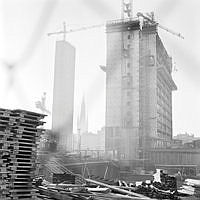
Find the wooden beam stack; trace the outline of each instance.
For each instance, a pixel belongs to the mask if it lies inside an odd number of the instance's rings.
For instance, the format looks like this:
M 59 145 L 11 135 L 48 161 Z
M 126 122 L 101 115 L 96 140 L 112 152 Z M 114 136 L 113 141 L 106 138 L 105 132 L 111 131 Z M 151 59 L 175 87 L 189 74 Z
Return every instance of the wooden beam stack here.
M 36 195 L 32 187 L 32 181 L 35 176 L 36 171 L 37 167 L 37 159 L 36 155 L 37 145 L 38 144 L 40 135 L 46 130 L 40 128 L 45 122 L 41 121 L 45 116 L 45 115 L 23 110 L 16 110 L 0 109 L 0 200 L 6 200 L 10 199 L 14 200 L 21 199 L 34 199 Z

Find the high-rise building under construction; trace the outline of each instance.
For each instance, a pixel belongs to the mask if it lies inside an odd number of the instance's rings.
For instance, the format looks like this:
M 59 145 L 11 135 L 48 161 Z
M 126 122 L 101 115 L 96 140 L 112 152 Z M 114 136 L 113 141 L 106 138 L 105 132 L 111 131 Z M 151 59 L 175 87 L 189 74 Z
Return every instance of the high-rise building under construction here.
M 149 148 L 160 148 L 168 146 L 172 138 L 172 91 L 177 89 L 171 75 L 172 69 L 172 59 L 168 54 L 157 32 L 157 24 L 144 21 L 142 28 L 139 19 L 130 19 L 125 19 L 107 22 L 106 30 L 107 34 L 107 55 L 106 78 L 106 151 L 115 158 L 129 160 L 143 158 L 147 158 L 147 153 Z
M 75 49 L 69 42 L 62 40 L 64 41 L 57 41 L 56 44 L 55 65 L 54 76 L 53 101 L 52 128 L 53 132 L 55 132 L 59 138 L 58 145 L 58 149 L 72 151 L 72 144 L 73 124 L 73 120 L 74 98 L 74 91 L 75 69 Z

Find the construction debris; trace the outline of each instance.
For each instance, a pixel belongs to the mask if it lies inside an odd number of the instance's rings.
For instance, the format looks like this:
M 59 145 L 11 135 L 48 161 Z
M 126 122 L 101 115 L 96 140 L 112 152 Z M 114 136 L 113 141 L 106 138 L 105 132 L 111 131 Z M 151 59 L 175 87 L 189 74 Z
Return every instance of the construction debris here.
M 16 110 L 0 109 L 0 200 L 17 199 L 33 199 L 36 197 L 36 193 L 32 185 L 32 181 L 35 176 L 37 172 L 37 161 L 36 156 L 37 144 L 39 140 L 39 136 L 44 132 L 44 129 L 38 128 L 46 122 L 41 121 L 45 116 L 45 115 L 23 110 Z
M 132 183 L 128 183 L 119 180 L 113 184 L 109 182 L 105 184 L 106 180 L 102 181 L 81 177 L 84 179 L 84 183 L 74 184 L 63 183 L 55 184 L 49 182 L 44 180 L 37 181 L 37 184 L 40 195 L 58 200 L 63 199 L 112 199 L 146 199 L 144 200 L 151 199 L 170 199 L 179 200 L 181 195 L 177 191 L 176 179 L 173 177 L 163 173 L 160 173 L 160 182 L 154 181 L 150 181 L 142 182 L 139 184 Z M 64 166 L 60 166 L 57 162 L 52 162 L 53 166 L 59 169 L 60 167 L 64 168 Z M 76 177 L 81 175 L 74 174 Z M 64 170 L 69 173 L 69 170 Z M 41 200 L 43 198 L 40 196 Z
M 149 181 L 138 183 L 127 183 L 123 180 L 119 180 L 112 184 L 109 182 L 105 184 L 106 180 L 102 181 L 96 180 L 89 178 L 84 179 L 83 177 L 85 183 L 73 184 L 64 183 L 54 184 L 44 180 L 38 182 L 41 184 L 37 184 L 38 192 L 39 190 L 38 197 L 41 199 L 57 199 L 55 200 L 69 199 L 73 200 L 80 199 L 96 200 L 101 199 L 131 199 L 143 200 L 154 199 L 164 199 L 179 200 L 194 199 L 198 194 L 197 190 L 199 187 L 199 181 L 190 180 L 186 181 L 192 187 L 194 187 L 196 192 L 191 193 L 189 192 L 184 193 L 177 189 L 177 186 L 175 177 L 167 175 L 161 171 L 159 181 L 154 179 L 154 181 Z M 76 174 L 73 175 L 77 176 Z
M 187 195 L 191 195 L 192 197 L 192 195 L 198 198 L 200 198 L 200 180 L 190 179 L 186 179 L 181 187 L 178 191 L 179 193 L 183 195 L 183 194 Z
M 116 192 L 122 193 L 122 194 L 134 196 L 136 197 L 150 199 L 148 198 L 143 195 L 142 195 L 132 192 L 122 189 L 118 188 L 117 187 L 106 184 L 96 181 L 90 179 L 86 179 L 87 182 L 95 184 L 101 186 L 106 187 Z

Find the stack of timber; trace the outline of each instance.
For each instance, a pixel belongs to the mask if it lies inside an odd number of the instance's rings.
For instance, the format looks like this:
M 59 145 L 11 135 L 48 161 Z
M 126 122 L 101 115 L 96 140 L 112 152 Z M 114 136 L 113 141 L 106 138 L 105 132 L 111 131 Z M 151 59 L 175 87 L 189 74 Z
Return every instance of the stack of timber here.
M 36 194 L 32 186 L 32 181 L 36 174 L 38 169 L 36 156 L 37 144 L 38 144 L 40 135 L 46 130 L 40 128 L 45 122 L 41 121 L 45 116 L 45 115 L 23 110 L 16 110 L 0 109 L 0 199 L 3 200 L 14 199 L 12 200 L 23 199 L 35 199 Z

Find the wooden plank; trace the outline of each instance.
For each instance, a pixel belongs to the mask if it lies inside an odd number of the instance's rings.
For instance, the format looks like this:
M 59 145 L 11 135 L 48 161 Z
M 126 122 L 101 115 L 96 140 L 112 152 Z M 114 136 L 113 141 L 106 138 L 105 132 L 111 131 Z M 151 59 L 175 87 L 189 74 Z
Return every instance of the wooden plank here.
M 15 185 L 20 185 L 23 186 L 21 185 L 26 186 L 32 186 L 32 182 L 28 181 L 16 181 L 14 182 L 10 182 L 9 185 L 13 187 L 15 187 Z
M 25 150 L 23 149 L 13 149 L 12 152 L 12 154 L 16 154 L 29 155 L 36 155 L 36 151 L 32 151 L 32 149 Z
M 19 133 L 21 131 L 22 134 L 24 130 L 25 131 L 31 133 L 43 133 L 45 130 L 46 129 L 36 128 L 24 126 L 19 125 L 21 126 L 13 126 L 12 128 L 13 130 L 17 130 Z
M 16 122 L 12 121 L 9 121 L 0 119 L 0 121 L 1 125 L 12 126 L 16 125 Z
M 29 115 L 31 116 L 42 117 L 44 118 L 46 115 L 47 117 L 47 115 L 39 113 L 38 113 L 31 111 L 24 110 L 20 109 L 19 109 L 12 110 L 13 113 L 17 113 Z
M 25 151 L 18 151 L 18 154 L 17 152 L 13 152 L 12 154 L 12 158 L 10 155 L 11 160 L 13 158 L 20 158 L 31 159 L 35 159 L 36 160 L 37 159 L 37 155 L 36 154 L 29 151 L 27 152 L 28 151 L 23 152 Z
M 32 151 L 36 151 L 36 147 L 24 147 L 20 146 L 16 145 L 18 146 L 15 145 L 13 146 L 14 150 L 21 150 Z
M 35 145 L 35 143 L 36 145 L 38 141 L 39 143 L 39 138 L 34 138 L 33 140 L 33 138 L 19 137 L 12 137 L 13 141 L 20 143 L 23 143 L 21 144 L 26 143 L 30 144 L 30 143 Z
M 8 141 L 8 145 L 10 143 L 15 146 L 25 147 L 29 148 L 30 147 L 35 147 L 36 149 L 37 146 L 35 141 L 35 143 L 31 142 L 33 143 L 22 142 L 18 140 L 15 141 L 9 142 Z M 5 142 L 7 142 L 6 140 Z
M 109 185 L 104 183 L 98 182 L 100 181 L 95 181 L 91 179 L 85 179 L 87 182 L 92 183 L 96 185 L 100 185 L 101 186 L 106 187 L 114 191 L 124 194 L 133 196 L 142 198 L 151 199 L 149 198 L 148 198 L 143 195 L 137 194 L 138 193 L 128 191 L 123 189 L 118 188 L 114 186 Z
M 37 127 L 46 123 L 40 120 L 46 116 L 40 114 L 22 110 L 16 110 L 0 109 L 0 173 L 0 180 L 1 190 L 6 189 L 10 191 L 8 195 L 12 197 L 12 200 L 17 199 L 31 199 L 34 197 L 36 197 L 34 192 L 32 189 L 32 181 L 35 176 L 35 174 L 37 163 L 36 155 L 37 145 L 38 144 L 40 135 L 44 133 L 44 129 Z

